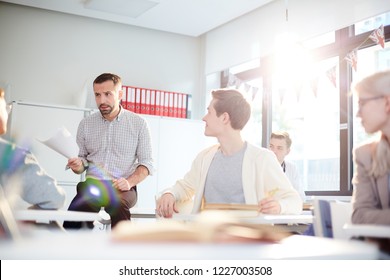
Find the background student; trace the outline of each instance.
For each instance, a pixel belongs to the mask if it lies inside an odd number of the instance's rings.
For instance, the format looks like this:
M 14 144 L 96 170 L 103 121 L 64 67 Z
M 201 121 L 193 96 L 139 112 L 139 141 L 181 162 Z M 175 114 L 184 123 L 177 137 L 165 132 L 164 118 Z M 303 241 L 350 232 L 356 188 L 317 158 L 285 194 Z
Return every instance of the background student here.
M 291 149 L 292 141 L 288 133 L 284 131 L 275 132 L 271 133 L 270 141 L 269 145 L 269 149 L 274 152 L 284 172 L 290 181 L 293 186 L 299 193 L 303 201 L 305 201 L 306 197 L 303 189 L 303 185 L 301 179 L 299 175 L 298 170 L 294 163 L 290 162 L 285 159 L 288 154 L 289 154 Z
M 57 186 L 56 181 L 45 172 L 40 165 L 37 160 L 31 152 L 16 145 L 0 137 L 0 154 L 1 158 L 0 165 L 0 185 L 9 192 L 17 193 L 25 201 L 37 208 L 48 209 L 59 209 L 64 205 L 65 199 L 65 192 L 61 187 Z M 0 135 L 4 135 L 7 131 L 8 114 L 11 113 L 12 105 L 6 104 L 4 90 L 0 88 Z
M 379 139 L 362 144 L 354 149 L 353 154 L 354 160 L 356 167 L 352 182 L 354 187 L 352 200 L 353 206 L 352 222 L 360 224 L 373 224 L 390 225 L 390 118 L 390 71 L 384 71 L 369 76 L 354 85 L 353 89 L 358 99 L 358 108 L 357 117 L 361 117 L 361 122 L 366 132 L 371 134 L 379 131 Z
M 212 92 L 212 100 L 207 108 L 208 112 L 203 119 L 205 123 L 205 136 L 216 137 L 219 143 L 200 152 L 193 162 L 191 169 L 183 178 L 177 181 L 175 185 L 161 193 L 157 201 L 156 210 L 157 214 L 164 217 L 171 217 L 174 213 L 178 213 L 177 203 L 193 200 L 192 214 L 200 211 L 203 203 L 241 203 L 258 205 L 259 212 L 269 214 L 299 214 L 302 209 L 302 201 L 283 172 L 273 153 L 267 149 L 256 147 L 242 139 L 241 132 L 249 119 L 251 110 L 250 105 L 239 91 L 230 89 L 219 89 Z
M 130 219 L 130 208 L 136 204 L 137 198 L 137 191 L 136 186 L 150 174 L 152 174 L 153 164 L 150 132 L 146 120 L 134 113 L 124 109 L 120 104 L 123 95 L 121 78 L 117 75 L 109 73 L 103 73 L 96 78 L 93 83 L 96 104 L 99 111 L 85 118 L 80 122 L 77 133 L 77 143 L 79 147 L 79 157 L 68 159 L 68 165 L 77 175 L 86 171 L 86 181 L 77 184 L 77 194 L 70 203 L 69 210 L 89 212 L 98 212 L 102 206 L 111 217 L 111 226 L 115 227 L 118 222 Z M 81 222 L 64 222 L 64 228 L 81 228 Z

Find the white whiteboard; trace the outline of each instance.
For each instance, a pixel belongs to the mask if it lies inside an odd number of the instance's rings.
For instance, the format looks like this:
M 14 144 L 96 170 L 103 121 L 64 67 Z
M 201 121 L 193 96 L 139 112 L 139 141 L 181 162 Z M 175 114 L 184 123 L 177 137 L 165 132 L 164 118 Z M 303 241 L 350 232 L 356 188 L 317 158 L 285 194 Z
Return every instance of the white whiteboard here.
M 161 123 L 160 130 L 161 140 L 160 138 L 158 173 L 159 173 L 158 188 L 159 191 L 171 186 L 179 179 L 181 179 L 189 170 L 193 161 L 198 153 L 206 147 L 215 142 L 215 138 L 212 138 L 204 136 L 204 129 L 205 123 L 202 121 L 189 120 L 171 119 L 164 119 Z
M 142 115 L 147 121 L 151 129 L 153 150 L 156 170 L 154 175 L 149 177 L 138 186 L 138 200 L 137 207 L 142 208 L 155 208 L 155 196 L 157 192 L 173 185 L 179 179 L 181 179 L 190 168 L 195 156 L 204 148 L 216 142 L 215 138 L 212 138 L 204 136 L 204 122 L 199 120 L 194 120 L 174 118 L 149 116 L 150 115 Z
M 154 208 L 155 202 L 155 195 L 157 191 L 158 181 L 158 176 L 156 170 L 155 170 L 153 175 L 148 177 L 142 182 L 137 186 L 138 195 L 138 199 L 136 207 L 141 208 Z M 143 116 L 147 120 L 151 134 L 152 142 L 152 147 L 154 163 L 155 169 L 157 169 L 158 159 L 157 161 L 158 150 L 160 135 L 160 118 L 151 116 Z
M 68 107 L 59 107 L 48 105 L 29 103 L 23 103 L 15 102 L 10 118 L 10 137 L 18 144 L 31 150 L 45 171 L 59 182 L 80 182 L 80 175 L 75 174 L 70 170 L 65 171 L 65 167 L 67 163 L 67 159 L 63 156 L 52 150 L 37 140 L 45 140 L 52 136 L 57 129 L 63 126 L 67 128 L 75 138 L 79 122 L 83 119 L 87 111 L 78 108 Z

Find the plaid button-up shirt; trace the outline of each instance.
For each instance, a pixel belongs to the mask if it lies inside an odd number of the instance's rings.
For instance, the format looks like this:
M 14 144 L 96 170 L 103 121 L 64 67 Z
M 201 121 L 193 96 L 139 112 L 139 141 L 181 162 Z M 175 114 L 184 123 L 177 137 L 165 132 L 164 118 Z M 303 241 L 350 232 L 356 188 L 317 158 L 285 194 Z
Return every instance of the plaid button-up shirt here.
M 117 118 L 110 122 L 103 117 L 100 112 L 96 112 L 82 120 L 79 125 L 77 135 L 77 143 L 79 147 L 79 157 L 89 162 L 89 167 L 85 176 L 101 179 L 114 179 L 122 177 L 125 178 L 129 177 L 139 165 L 145 166 L 149 171 L 150 176 L 153 172 L 153 162 L 150 131 L 146 120 L 134 113 L 122 108 Z

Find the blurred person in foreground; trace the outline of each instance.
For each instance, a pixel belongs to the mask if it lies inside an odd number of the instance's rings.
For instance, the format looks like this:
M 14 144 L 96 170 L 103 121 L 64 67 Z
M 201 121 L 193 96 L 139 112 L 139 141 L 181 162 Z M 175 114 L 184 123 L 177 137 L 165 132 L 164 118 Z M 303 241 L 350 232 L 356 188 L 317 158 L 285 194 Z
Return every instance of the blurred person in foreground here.
M 353 212 L 352 219 L 353 223 L 390 225 L 390 142 L 390 71 L 379 72 L 365 78 L 354 85 L 353 90 L 358 99 L 358 108 L 357 117 L 361 118 L 361 123 L 367 133 L 371 134 L 379 131 L 379 139 L 362 144 L 354 149 L 353 155 L 356 166 L 356 170 L 352 182 L 354 187 L 353 192 Z
M 59 209 L 64 205 L 65 199 L 65 193 L 63 189 L 57 185 L 55 180 L 44 171 L 33 154 L 29 151 L 15 144 L 0 137 L 0 153 L 1 157 L 0 166 L 0 185 L 8 191 L 12 193 L 17 192 L 24 201 L 31 204 L 33 208 L 50 209 Z M 6 104 L 4 90 L 0 88 L 0 135 L 4 135 L 7 131 L 8 114 L 11 112 L 12 104 Z
M 381 72 L 378 72 L 371 75 L 354 84 L 352 88 L 354 93 L 358 99 L 358 106 L 357 117 L 361 118 L 361 123 L 365 130 L 369 134 L 379 132 L 378 139 L 361 144 L 353 149 L 353 157 L 356 169 L 352 180 L 353 190 L 352 204 L 353 204 L 352 222 L 356 224 L 365 224 L 390 225 L 390 70 Z M 386 239 L 377 240 L 382 248 L 390 253 L 390 237 Z

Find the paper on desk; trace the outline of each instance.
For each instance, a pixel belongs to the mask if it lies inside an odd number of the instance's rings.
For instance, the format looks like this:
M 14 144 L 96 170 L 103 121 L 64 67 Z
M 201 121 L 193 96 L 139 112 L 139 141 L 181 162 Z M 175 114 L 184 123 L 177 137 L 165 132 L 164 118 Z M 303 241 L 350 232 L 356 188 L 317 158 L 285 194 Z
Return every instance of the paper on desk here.
M 76 157 L 78 156 L 79 148 L 75 140 L 72 136 L 70 132 L 64 127 L 60 127 L 53 136 L 46 140 L 39 140 L 39 141 L 55 151 L 69 159 L 70 158 Z

